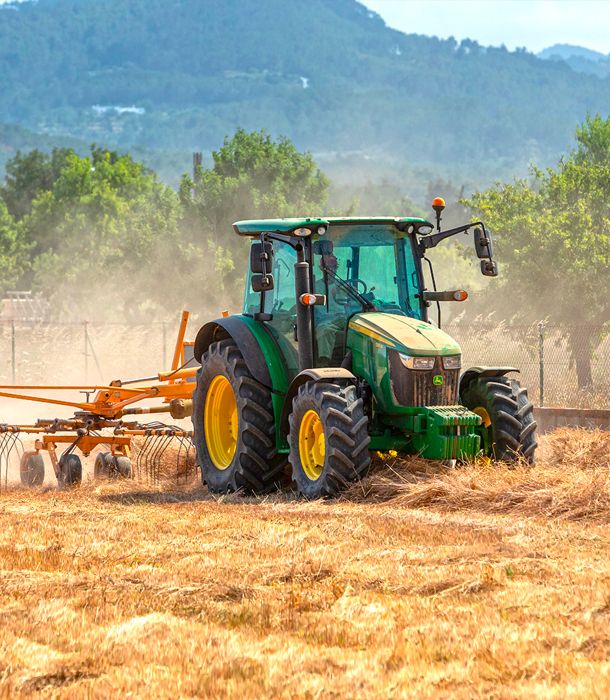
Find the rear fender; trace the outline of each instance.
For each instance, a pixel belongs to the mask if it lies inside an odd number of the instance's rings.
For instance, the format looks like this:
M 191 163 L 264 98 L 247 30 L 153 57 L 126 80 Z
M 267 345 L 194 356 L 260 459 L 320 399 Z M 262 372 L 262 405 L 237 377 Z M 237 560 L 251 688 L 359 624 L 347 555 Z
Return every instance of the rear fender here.
M 271 375 L 265 359 L 265 355 L 257 338 L 241 316 L 231 316 L 206 323 L 197 333 L 194 346 L 194 358 L 201 363 L 203 355 L 209 348 L 212 343 L 228 338 L 232 338 L 241 352 L 250 372 L 255 379 L 267 387 L 271 387 Z
M 238 347 L 251 374 L 255 380 L 268 389 L 271 393 L 276 429 L 276 443 L 279 450 L 285 448 L 279 427 L 286 394 L 289 385 L 287 368 L 281 351 L 275 340 L 262 323 L 242 314 L 214 320 L 205 324 L 197 334 L 194 346 L 194 356 L 199 362 L 212 343 L 228 338 L 232 339 Z
M 482 377 L 497 377 L 504 376 L 511 372 L 515 372 L 520 373 L 519 369 L 511 367 L 498 367 L 480 366 L 470 368 L 465 371 L 460 378 L 459 391 L 459 396 L 461 397 L 464 391 L 472 381 Z
M 307 382 L 311 381 L 316 382 L 325 382 L 343 384 L 355 384 L 357 380 L 356 376 L 347 369 L 340 367 L 332 367 L 328 368 L 314 368 L 301 371 L 292 381 L 287 391 L 280 423 L 280 430 L 283 438 L 288 434 L 289 426 L 289 416 L 292 410 L 292 403 L 294 398 L 297 394 L 300 387 Z

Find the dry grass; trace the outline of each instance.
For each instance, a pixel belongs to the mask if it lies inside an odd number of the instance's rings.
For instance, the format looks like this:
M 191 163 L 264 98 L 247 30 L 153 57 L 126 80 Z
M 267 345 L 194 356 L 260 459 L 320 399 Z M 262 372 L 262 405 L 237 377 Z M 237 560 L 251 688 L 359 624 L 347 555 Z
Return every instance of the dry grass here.
M 448 511 L 465 510 L 493 513 L 593 521 L 601 523 L 610 523 L 610 433 L 601 431 L 561 429 L 545 437 L 541 456 L 535 469 L 526 464 L 497 466 L 482 460 L 465 468 L 453 469 L 440 469 L 434 464 L 422 459 L 400 459 L 374 465 L 371 476 L 353 487 L 347 495 L 353 501 L 384 501 L 396 506 L 414 508 L 437 507 Z
M 544 463 L 532 469 L 493 469 L 477 465 L 441 472 L 420 461 L 397 465 L 390 483 L 378 472 L 363 487 L 371 490 L 372 502 L 299 503 L 286 494 L 258 501 L 233 497 L 214 501 L 204 489 L 157 491 L 135 484 L 90 484 L 74 492 L 12 490 L 0 496 L 0 695 L 60 697 L 177 697 L 290 698 L 483 697 L 604 698 L 610 695 L 610 576 L 608 518 L 608 435 L 566 430 L 547 441 Z

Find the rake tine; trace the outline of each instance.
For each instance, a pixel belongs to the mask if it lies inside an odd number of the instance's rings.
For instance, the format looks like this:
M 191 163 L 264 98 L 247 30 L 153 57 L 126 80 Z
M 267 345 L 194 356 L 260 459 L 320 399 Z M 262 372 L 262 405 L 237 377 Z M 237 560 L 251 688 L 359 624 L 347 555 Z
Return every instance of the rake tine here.
M 154 432 L 151 432 L 150 438 L 147 447 L 147 451 L 145 457 L 146 476 L 149 483 L 153 483 L 153 466 L 152 461 L 155 450 L 156 450 L 157 438 Z
M 137 477 L 139 481 L 141 478 L 142 453 L 144 451 L 145 447 L 148 438 L 149 437 L 145 436 L 143 442 L 139 447 L 138 452 L 136 459 L 136 467 Z
M 5 472 L 5 490 L 8 490 L 8 472 L 10 461 L 10 456 L 13 450 L 18 443 L 21 444 L 21 441 L 18 436 L 18 432 L 9 432 L 2 435 L 2 439 L 0 449 L 0 480 L 1 478 L 1 474 L 2 464 L 4 464 Z
M 18 453 L 18 446 L 22 444 L 18 433 L 12 433 L 10 441 L 6 456 L 7 470 L 8 472 L 8 466 L 10 461 L 10 457 L 14 450 L 17 455 Z
M 152 480 L 152 474 L 150 457 L 154 450 L 156 441 L 156 438 L 152 430 L 151 430 L 147 436 L 141 455 L 142 459 L 142 463 L 147 482 L 150 483 Z
M 157 464 L 156 457 L 161 445 L 161 439 L 157 432 L 151 444 L 151 453 L 148 457 L 149 476 L 149 480 L 154 484 L 152 485 L 157 485 L 158 476 L 157 471 Z
M 168 434 L 164 444 L 163 454 L 166 454 L 165 453 L 173 443 L 177 436 L 175 432 L 171 431 L 173 432 L 169 433 Z M 178 470 L 178 466 L 176 463 L 176 482 L 177 484 Z
M 151 443 L 151 454 L 146 456 L 148 460 L 147 465 L 149 472 L 149 480 L 156 486 L 158 481 L 157 464 L 157 455 L 161 447 L 162 439 L 159 435 L 158 429 L 154 435 L 153 441 Z
M 4 465 L 5 472 L 5 476 L 4 480 L 5 490 L 9 489 L 8 488 L 8 473 L 9 461 L 8 456 L 10 452 L 11 447 L 11 443 L 12 433 L 5 433 L 2 437 L 2 443 L 0 447 L 0 473 L 2 468 L 2 465 Z
M 5 447 L 4 447 L 7 440 L 8 434 L 5 433 L 0 436 L 0 491 L 2 487 L 2 475 L 3 455 Z M 7 472 L 6 470 L 5 479 L 5 488 L 7 488 Z
M 184 469 L 184 482 L 186 483 L 188 480 L 188 447 L 186 443 L 186 437 L 182 435 L 177 435 L 176 438 L 179 444 L 176 460 L 176 484 L 180 483 L 180 473 L 179 469 L 180 465 L 180 458 L 184 449 L 185 468 Z
M 193 460 L 194 478 L 198 478 L 199 466 L 197 462 L 195 446 L 193 441 L 193 437 L 189 435 L 186 439 L 187 439 L 188 444 L 187 461 L 193 454 Z M 187 463 L 188 466 L 188 460 Z
M 153 439 L 152 433 L 147 431 L 145 435 L 144 441 L 138 453 L 137 460 L 136 464 L 138 473 L 138 478 L 141 478 L 143 470 L 148 478 L 147 467 L 147 454 L 150 449 L 150 444 Z
M 183 436 L 183 441 L 185 453 L 185 471 L 184 469 L 185 480 L 189 481 L 191 479 L 190 468 L 190 456 L 192 448 L 192 441 L 187 435 Z
M 161 464 L 162 457 L 170 445 L 173 439 L 174 435 L 171 433 L 166 433 L 160 437 L 159 444 L 155 457 L 155 478 L 156 476 L 155 485 L 158 485 L 159 480 Z

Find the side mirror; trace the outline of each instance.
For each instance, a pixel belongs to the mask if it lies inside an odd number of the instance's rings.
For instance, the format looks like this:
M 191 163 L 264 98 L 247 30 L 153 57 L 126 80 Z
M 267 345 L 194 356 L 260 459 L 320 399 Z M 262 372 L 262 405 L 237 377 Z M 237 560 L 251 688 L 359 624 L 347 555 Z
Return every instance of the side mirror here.
M 498 267 L 497 263 L 493 260 L 481 260 L 481 271 L 484 276 L 494 277 L 498 276 Z
M 264 292 L 272 290 L 274 287 L 274 281 L 273 276 L 270 272 L 264 275 L 262 274 L 256 274 L 252 275 L 251 280 L 252 288 L 254 292 Z
M 474 239 L 476 254 L 479 259 L 487 259 L 491 260 L 493 257 L 493 244 L 491 238 L 491 234 L 485 232 L 480 228 L 475 228 L 474 233 Z
M 264 244 L 260 242 L 256 242 L 251 245 L 250 252 L 250 268 L 253 274 L 263 274 L 271 270 L 273 255 L 273 247 L 272 243 L 266 241 Z M 263 268 L 263 264 L 265 265 L 265 269 Z

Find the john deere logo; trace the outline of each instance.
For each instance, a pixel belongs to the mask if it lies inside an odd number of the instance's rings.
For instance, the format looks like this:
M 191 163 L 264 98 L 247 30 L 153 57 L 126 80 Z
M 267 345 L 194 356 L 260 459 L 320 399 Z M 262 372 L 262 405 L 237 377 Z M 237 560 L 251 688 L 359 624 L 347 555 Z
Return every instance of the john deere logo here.
M 441 375 L 437 375 L 433 377 L 433 384 L 436 386 L 442 386 L 444 381 L 443 377 Z

